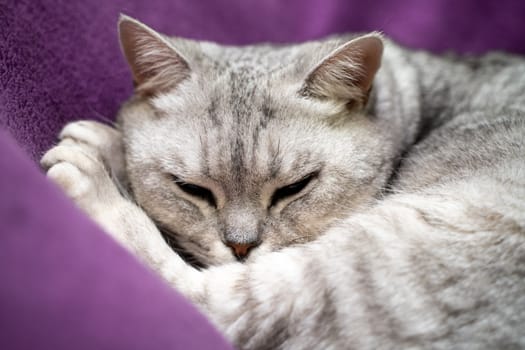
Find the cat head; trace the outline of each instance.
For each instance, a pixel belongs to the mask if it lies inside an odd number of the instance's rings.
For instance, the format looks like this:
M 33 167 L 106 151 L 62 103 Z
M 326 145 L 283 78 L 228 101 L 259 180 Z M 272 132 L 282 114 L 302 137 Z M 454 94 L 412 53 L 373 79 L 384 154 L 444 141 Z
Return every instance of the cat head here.
M 180 246 L 206 265 L 211 265 L 253 258 L 262 253 L 313 240 L 334 223 L 372 200 L 388 177 L 390 166 L 380 132 L 366 111 L 367 101 L 374 77 L 380 66 L 383 45 L 379 35 L 371 34 L 346 40 L 338 39 L 284 46 L 263 45 L 236 47 L 163 36 L 134 19 L 122 16 L 119 23 L 120 41 L 135 82 L 135 94 L 122 108 L 119 114 L 119 123 L 124 135 L 128 175 L 135 199 L 157 224 L 172 235 Z

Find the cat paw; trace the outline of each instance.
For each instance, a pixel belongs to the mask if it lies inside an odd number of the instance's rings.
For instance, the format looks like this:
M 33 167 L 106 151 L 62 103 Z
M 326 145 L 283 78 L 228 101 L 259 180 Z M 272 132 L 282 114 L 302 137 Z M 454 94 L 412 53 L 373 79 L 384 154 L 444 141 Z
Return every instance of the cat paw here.
M 63 129 L 59 135 L 60 141 L 70 140 L 79 145 L 84 145 L 92 151 L 90 152 L 95 152 L 97 157 L 104 165 L 108 172 L 122 183 L 126 183 L 124 152 L 121 133 L 116 129 L 107 125 L 95 121 L 87 120 L 82 120 L 69 123 Z
M 104 164 L 103 154 L 99 151 L 107 145 L 101 144 L 99 136 L 95 136 L 86 131 L 91 129 L 82 127 L 80 134 L 78 128 L 68 128 L 69 124 L 61 135 L 62 141 L 46 153 L 41 160 L 41 164 L 47 171 L 47 176 L 60 186 L 69 197 L 73 199 L 78 206 L 95 220 L 102 208 L 107 208 L 123 199 L 117 187 Z M 70 137 L 74 131 L 76 137 Z

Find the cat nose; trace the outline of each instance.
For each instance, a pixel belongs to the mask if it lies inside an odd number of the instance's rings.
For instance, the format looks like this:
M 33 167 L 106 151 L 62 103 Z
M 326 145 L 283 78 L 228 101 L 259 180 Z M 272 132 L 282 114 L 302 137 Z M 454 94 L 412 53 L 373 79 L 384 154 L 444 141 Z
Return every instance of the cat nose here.
M 257 245 L 257 242 L 243 243 L 227 242 L 226 245 L 230 247 L 237 258 L 239 260 L 244 260 L 244 259 L 248 254 L 250 250 L 251 249 Z

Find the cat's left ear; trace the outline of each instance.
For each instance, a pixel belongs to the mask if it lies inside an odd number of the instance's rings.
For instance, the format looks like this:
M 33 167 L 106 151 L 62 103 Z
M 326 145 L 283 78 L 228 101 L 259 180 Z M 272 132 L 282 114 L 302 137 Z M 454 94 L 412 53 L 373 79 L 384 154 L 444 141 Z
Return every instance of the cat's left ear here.
M 365 105 L 376 73 L 380 67 L 383 49 L 383 43 L 380 35 L 376 33 L 372 33 L 352 40 L 342 45 L 322 60 L 308 75 L 299 93 L 306 97 L 337 100 L 346 102 L 348 106 L 357 107 L 361 107 Z

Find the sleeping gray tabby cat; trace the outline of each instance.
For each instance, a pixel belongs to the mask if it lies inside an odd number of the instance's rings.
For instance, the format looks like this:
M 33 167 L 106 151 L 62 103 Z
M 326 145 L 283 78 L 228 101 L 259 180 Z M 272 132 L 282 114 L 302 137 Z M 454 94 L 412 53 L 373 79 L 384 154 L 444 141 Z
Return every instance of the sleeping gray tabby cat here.
M 163 36 L 131 18 L 122 17 L 119 24 L 123 51 L 131 67 L 136 86 L 135 94 L 120 110 L 117 130 L 92 121 L 71 122 L 61 133 L 61 142 L 41 159 L 49 174 L 83 210 L 109 233 L 196 304 L 239 349 L 256 349 L 525 348 L 525 59 L 496 53 L 477 58 L 436 57 L 424 52 L 409 51 L 376 34 L 337 37 L 297 45 L 230 47 Z M 184 262 L 163 240 L 159 226 L 209 269 L 198 270 Z M 114 177 L 129 183 L 134 200 L 121 194 Z

